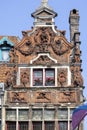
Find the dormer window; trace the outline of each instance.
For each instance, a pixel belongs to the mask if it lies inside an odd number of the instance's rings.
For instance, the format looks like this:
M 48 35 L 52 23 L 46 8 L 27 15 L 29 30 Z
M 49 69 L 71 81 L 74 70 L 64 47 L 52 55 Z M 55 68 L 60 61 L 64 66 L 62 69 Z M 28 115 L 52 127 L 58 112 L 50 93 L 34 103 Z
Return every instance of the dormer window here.
M 2 53 L 2 60 L 4 61 L 8 61 L 9 59 L 9 52 L 10 48 L 3 48 L 1 49 Z
M 0 61 L 9 61 L 10 57 L 9 56 L 9 52 L 12 47 L 7 40 L 5 40 L 1 42 L 0 47 Z

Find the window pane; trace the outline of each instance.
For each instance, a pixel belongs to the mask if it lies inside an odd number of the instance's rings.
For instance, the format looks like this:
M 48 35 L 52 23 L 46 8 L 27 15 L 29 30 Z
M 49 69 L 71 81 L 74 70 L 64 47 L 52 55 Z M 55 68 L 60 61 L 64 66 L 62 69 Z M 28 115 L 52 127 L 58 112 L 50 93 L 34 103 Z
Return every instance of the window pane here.
M 74 109 L 72 109 L 74 108 L 70 109 L 70 119 L 72 119 L 72 114 Z
M 7 122 L 7 130 L 16 130 L 16 122 Z
M 6 110 L 6 120 L 16 120 L 16 110 L 12 109 L 14 110 L 11 109 L 7 109 L 9 110 Z
M 59 127 L 59 130 L 67 130 L 68 128 L 68 122 L 58 122 L 59 126 L 58 124 Z
M 38 70 L 34 70 L 33 73 L 34 76 L 33 83 L 34 86 L 39 86 L 43 85 L 43 70 L 42 70 L 36 69 Z
M 66 109 L 58 109 L 58 119 L 68 119 L 68 110 Z
M 28 120 L 28 113 L 29 115 L 28 110 L 25 109 L 21 110 L 23 109 L 19 110 L 19 120 Z
M 33 122 L 33 130 L 42 130 L 42 122 Z
M 54 113 L 55 111 L 54 110 L 46 109 L 45 108 L 44 115 L 44 119 L 47 120 L 53 120 L 54 118 Z
M 6 61 L 9 60 L 9 50 L 2 50 L 2 60 Z
M 45 130 L 54 130 L 54 122 L 45 122 Z
M 48 86 L 54 86 L 55 84 L 55 73 L 54 69 L 46 69 L 45 74 L 46 72 L 46 76 L 45 85 Z
M 1 108 L 0 110 L 0 120 L 1 118 Z
M 19 130 L 28 130 L 28 122 L 19 122 Z
M 1 120 L 0 122 L 0 130 L 1 130 Z
M 42 118 L 42 110 L 38 109 L 40 110 L 32 110 L 32 119 L 35 120 L 41 120 Z

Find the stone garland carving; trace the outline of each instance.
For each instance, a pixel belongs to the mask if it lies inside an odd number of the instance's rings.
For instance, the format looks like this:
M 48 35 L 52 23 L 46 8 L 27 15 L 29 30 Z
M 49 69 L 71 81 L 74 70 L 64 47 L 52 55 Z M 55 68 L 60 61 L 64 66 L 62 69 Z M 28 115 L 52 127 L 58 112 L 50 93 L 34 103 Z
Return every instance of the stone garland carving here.
M 57 39 L 58 40 L 56 40 L 52 43 L 51 44 L 53 51 L 58 55 L 62 55 L 68 51 L 69 49 L 69 47 L 66 48 L 61 41 Z
M 37 60 L 32 63 L 36 65 L 37 65 L 41 64 L 46 65 L 54 64 L 54 60 L 53 62 L 48 56 L 40 56 Z
M 32 54 L 34 50 L 34 46 L 33 48 L 31 41 L 28 40 L 25 44 L 26 45 L 22 48 L 17 49 L 24 55 L 27 56 Z
M 61 69 L 59 70 L 58 68 L 58 86 L 65 87 L 63 86 L 67 85 L 67 70 L 65 69 Z
M 11 69 L 13 70 L 8 70 L 5 75 L 6 76 L 5 85 L 6 88 L 12 87 L 17 84 L 16 83 L 17 71 L 17 66 L 16 66 Z

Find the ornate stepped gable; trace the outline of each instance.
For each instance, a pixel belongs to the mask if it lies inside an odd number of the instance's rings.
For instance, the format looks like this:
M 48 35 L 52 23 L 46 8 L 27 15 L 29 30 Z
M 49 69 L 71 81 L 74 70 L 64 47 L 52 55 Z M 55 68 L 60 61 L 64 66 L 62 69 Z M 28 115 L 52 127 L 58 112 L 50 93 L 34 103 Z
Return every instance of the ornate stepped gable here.
M 63 31 L 57 30 L 52 20 L 57 14 L 51 10 L 48 6 L 46 7 L 41 6 L 37 11 L 32 14 L 32 15 L 35 19 L 37 18 L 37 21 L 34 27 L 29 31 L 22 31 L 22 35 L 23 35 L 22 39 L 16 41 L 14 37 L 12 38 L 12 42 L 14 42 L 14 46 L 11 49 L 9 54 L 10 60 L 6 63 L 3 65 L 1 62 L 0 80 L 5 83 L 6 97 L 5 103 L 9 105 L 17 103 L 22 103 L 24 107 L 26 105 L 24 104 L 40 103 L 44 103 L 59 104 L 64 103 L 66 104 L 70 102 L 74 104 L 76 103 L 76 104 L 80 103 L 83 99 L 84 98 L 82 93 L 83 85 L 83 79 L 81 73 L 81 57 L 80 59 L 81 53 L 77 34 L 78 33 L 74 34 L 74 44 L 72 41 L 68 42 L 65 36 L 65 31 Z M 34 85 L 35 79 L 34 80 L 34 70 L 38 71 L 39 69 L 40 73 L 44 73 L 42 79 L 38 78 L 38 84 L 40 84 L 39 83 L 41 79 L 42 84 L 40 85 Z M 46 78 L 46 71 L 48 72 L 50 69 L 51 73 L 55 75 L 54 77 L 50 77 L 50 73 L 47 78 L 49 79 L 52 84 L 53 85 L 50 85 L 46 84 L 46 79 L 43 78 L 44 75 Z M 41 22 L 43 21 L 45 22 L 45 26 L 40 26 Z M 35 73 L 37 76 L 38 74 L 39 73 Z M 38 15 L 38 19 L 36 16 Z
M 14 128 L 19 128 L 19 125 L 22 123 L 28 122 L 29 126 L 29 130 L 30 130 L 34 127 L 31 127 L 34 122 L 38 123 L 38 115 L 39 117 L 39 122 L 44 121 L 42 122 L 46 123 L 50 122 L 55 124 L 55 128 L 59 128 L 61 130 L 60 126 L 65 130 L 67 125 L 69 130 L 71 126 L 71 119 L 72 109 L 76 107 L 76 106 L 84 101 L 83 90 L 83 78 L 81 72 L 82 71 L 81 66 L 81 56 L 79 36 L 80 34 L 78 30 L 78 11 L 74 9 L 70 13 L 69 21 L 70 23 L 70 41 L 69 43 L 65 36 L 65 31 L 58 30 L 55 26 L 54 19 L 57 15 L 48 5 L 48 0 L 42 0 L 41 6 L 33 13 L 32 12 L 32 16 L 35 19 L 34 26 L 31 30 L 26 31 L 22 31 L 23 38 L 19 40 L 17 37 L 6 36 L 8 37 L 0 36 L 0 52 L 2 55 L 0 65 L 0 82 L 2 83 L 4 82 L 5 91 L 4 98 L 4 110 L 6 113 L 6 120 L 3 116 L 3 121 L 6 126 L 12 121 L 12 118 L 11 111 L 8 115 L 8 110 L 12 110 L 17 109 L 17 123 L 18 126 Z M 49 114 L 50 110 L 55 113 L 52 119 L 50 118 L 53 113 Z M 27 115 L 24 113 L 18 114 L 23 111 L 24 112 L 28 111 Z M 33 112 L 34 111 L 38 114 L 33 117 Z M 41 115 L 36 111 L 42 111 L 43 115 Z M 10 50 L 4 53 L 3 49 Z M 16 118 L 13 117 L 13 121 L 16 122 Z M 8 57 L 4 56 L 4 54 L 8 54 Z M 29 116 L 27 120 L 24 116 Z M 20 115 L 23 117 L 21 118 L 18 117 Z M 48 111 L 46 115 L 44 113 Z M 46 116 L 46 120 L 43 119 Z M 61 112 L 58 110 L 61 109 Z M 49 121 L 47 119 L 51 119 Z M 61 125 L 62 121 L 63 125 Z M 46 128 L 42 126 L 44 128 L 42 129 Z M 72 27 L 73 24 L 73 29 Z M 12 127 L 13 129 L 13 124 Z M 41 116 L 41 120 L 40 117 Z

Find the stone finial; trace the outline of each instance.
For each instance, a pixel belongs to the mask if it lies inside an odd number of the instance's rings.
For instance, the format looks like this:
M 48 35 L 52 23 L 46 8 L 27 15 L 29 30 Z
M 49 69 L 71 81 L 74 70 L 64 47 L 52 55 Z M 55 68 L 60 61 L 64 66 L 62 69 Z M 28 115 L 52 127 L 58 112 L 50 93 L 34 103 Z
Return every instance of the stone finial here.
M 48 4 L 48 0 L 42 0 L 42 4 L 43 6 L 47 6 Z

